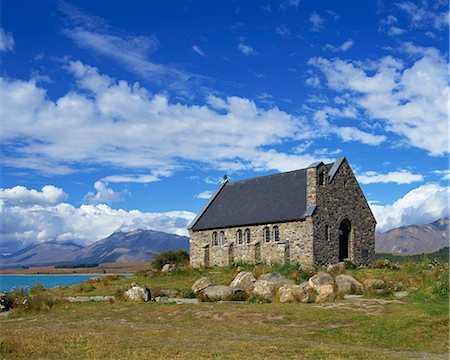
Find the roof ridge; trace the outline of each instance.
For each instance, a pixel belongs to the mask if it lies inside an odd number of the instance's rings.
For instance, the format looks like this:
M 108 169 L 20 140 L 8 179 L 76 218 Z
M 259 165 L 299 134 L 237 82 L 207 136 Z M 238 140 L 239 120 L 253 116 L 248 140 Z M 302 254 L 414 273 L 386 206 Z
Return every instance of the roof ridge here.
M 243 179 L 230 182 L 228 182 L 228 184 L 232 184 L 242 182 L 253 180 L 257 179 L 270 177 L 280 175 L 285 174 L 302 171 L 307 170 L 307 168 L 301 168 L 303 169 L 292 170 L 284 172 L 280 172 L 272 174 L 264 175 L 251 178 Z

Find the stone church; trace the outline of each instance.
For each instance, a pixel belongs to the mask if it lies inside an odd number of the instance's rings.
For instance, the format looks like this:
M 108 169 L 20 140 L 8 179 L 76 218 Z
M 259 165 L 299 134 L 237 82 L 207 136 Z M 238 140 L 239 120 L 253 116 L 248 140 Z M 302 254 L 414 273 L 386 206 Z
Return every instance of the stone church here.
M 221 266 L 228 265 L 234 262 L 297 263 L 304 265 L 325 265 L 348 259 L 360 264 L 367 264 L 373 261 L 374 254 L 376 221 L 346 158 L 341 158 L 330 164 L 315 163 L 304 169 L 233 182 L 229 182 L 226 178 L 211 197 L 206 205 L 189 226 L 190 240 L 190 260 L 193 267 Z

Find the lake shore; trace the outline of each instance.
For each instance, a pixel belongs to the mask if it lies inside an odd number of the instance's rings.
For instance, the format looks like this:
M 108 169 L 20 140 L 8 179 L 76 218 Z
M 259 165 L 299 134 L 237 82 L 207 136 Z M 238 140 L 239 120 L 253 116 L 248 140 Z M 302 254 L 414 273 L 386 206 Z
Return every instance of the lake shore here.
M 98 267 L 63 268 L 57 268 L 54 266 L 50 266 L 34 267 L 14 269 L 4 269 L 0 270 L 0 274 L 7 275 L 40 275 L 47 274 L 51 275 L 64 274 L 82 274 L 86 275 L 90 274 L 94 275 L 99 274 L 127 274 L 132 273 L 149 268 L 149 263 L 145 262 L 137 262 L 121 263 L 112 262 L 100 264 Z

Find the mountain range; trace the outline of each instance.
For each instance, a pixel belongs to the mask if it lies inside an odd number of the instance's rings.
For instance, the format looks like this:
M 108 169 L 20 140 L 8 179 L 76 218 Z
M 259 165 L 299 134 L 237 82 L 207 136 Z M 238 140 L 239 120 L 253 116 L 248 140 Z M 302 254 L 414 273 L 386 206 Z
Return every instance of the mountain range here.
M 429 224 L 417 225 L 412 225 L 396 228 L 380 234 L 377 234 L 375 251 L 378 253 L 387 253 L 405 255 L 409 255 L 425 253 L 431 253 L 449 246 L 449 217 L 444 217 Z
M 118 231 L 105 238 L 85 247 L 72 243 L 66 243 L 46 242 L 31 246 L 9 255 L 0 255 L 0 268 L 11 268 L 25 266 L 38 266 L 103 263 L 108 262 L 146 262 L 151 260 L 157 253 L 168 250 L 184 249 L 189 251 L 189 238 L 173 234 L 151 230 L 138 230 L 127 232 Z M 396 228 L 376 235 L 376 252 L 406 255 L 430 253 L 449 246 L 449 218 L 445 217 L 430 224 L 418 225 L 412 225 Z
M 188 237 L 151 230 L 137 230 L 126 232 L 119 231 L 86 247 L 81 246 L 73 243 L 66 243 L 46 242 L 31 246 L 7 256 L 0 257 L 0 268 L 10 268 L 24 266 L 38 266 L 100 263 L 111 262 L 143 262 L 150 261 L 157 253 L 168 250 L 189 249 L 189 239 Z

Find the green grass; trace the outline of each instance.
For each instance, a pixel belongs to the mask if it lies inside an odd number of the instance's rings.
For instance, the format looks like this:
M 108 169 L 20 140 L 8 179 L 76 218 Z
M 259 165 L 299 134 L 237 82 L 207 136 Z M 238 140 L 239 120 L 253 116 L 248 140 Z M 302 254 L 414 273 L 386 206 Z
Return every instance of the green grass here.
M 241 264 L 222 268 L 178 270 L 168 274 L 158 274 L 152 277 L 137 276 L 129 277 L 112 276 L 70 287 L 48 290 L 37 287 L 33 291 L 37 304 L 30 300 L 30 307 L 0 318 L 0 359 L 74 359 L 78 358 L 101 359 L 140 359 L 148 357 L 159 359 L 252 359 L 256 358 L 347 359 L 447 359 L 449 331 L 448 310 L 448 263 L 429 261 L 419 263 L 411 262 L 401 265 L 398 270 L 386 268 L 363 268 L 344 271 L 362 281 L 368 278 L 381 278 L 388 284 L 408 290 L 411 296 L 399 300 L 387 295 L 379 299 L 367 292 L 364 299 L 321 304 L 262 304 L 245 302 L 233 303 L 204 303 L 185 305 L 150 303 L 133 303 L 122 301 L 98 303 L 55 303 L 48 307 L 44 295 L 60 296 L 79 295 L 111 295 L 133 282 L 153 288 L 189 289 L 193 282 L 201 276 L 207 276 L 222 284 L 228 284 L 240 270 L 252 271 L 256 275 L 270 271 L 278 271 L 300 283 L 309 275 L 295 265 L 274 266 Z

